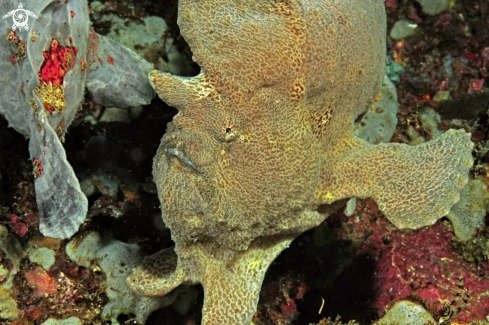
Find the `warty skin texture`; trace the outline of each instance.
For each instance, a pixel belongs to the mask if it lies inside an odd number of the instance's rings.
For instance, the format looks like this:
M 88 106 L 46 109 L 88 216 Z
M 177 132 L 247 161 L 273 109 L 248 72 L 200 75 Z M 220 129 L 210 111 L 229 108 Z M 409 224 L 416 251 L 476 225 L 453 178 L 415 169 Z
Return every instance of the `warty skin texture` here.
M 472 162 L 470 135 L 462 131 L 449 131 L 437 141 L 416 147 L 399 144 L 372 146 L 354 135 L 354 120 L 369 108 L 378 94 L 384 74 L 386 21 L 383 0 L 274 0 L 252 1 L 230 0 L 181 0 L 179 4 L 179 25 L 194 54 L 193 60 L 201 66 L 201 73 L 196 77 L 184 78 L 153 70 L 148 78 L 162 100 L 179 110 L 163 138 L 155 160 L 153 173 L 162 206 L 163 220 L 171 230 L 175 246 L 147 258 L 127 279 L 128 285 L 138 294 L 152 296 L 165 294 L 180 284 L 202 283 L 205 292 L 202 324 L 248 324 L 256 310 L 259 292 L 265 273 L 272 261 L 299 234 L 318 225 L 350 197 L 373 197 L 390 221 L 400 228 L 417 228 L 434 223 L 458 200 L 460 190 L 465 185 Z

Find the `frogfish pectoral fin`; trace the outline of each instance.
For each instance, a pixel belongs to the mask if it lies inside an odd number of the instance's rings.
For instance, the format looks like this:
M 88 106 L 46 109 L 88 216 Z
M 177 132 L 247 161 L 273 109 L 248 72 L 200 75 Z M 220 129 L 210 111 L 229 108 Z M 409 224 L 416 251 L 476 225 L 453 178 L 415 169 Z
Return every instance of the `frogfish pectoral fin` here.
M 415 146 L 392 143 L 373 146 L 366 143 L 365 148 L 343 158 L 326 161 L 322 189 L 317 195 L 323 199 L 323 203 L 329 203 L 346 197 L 373 198 L 387 218 L 398 228 L 405 228 L 416 229 L 433 224 L 440 218 L 446 215 L 450 209 L 459 199 L 461 191 L 468 181 L 469 171 L 473 163 L 472 153 L 473 145 L 470 134 L 462 130 L 449 130 L 440 137 L 423 144 Z

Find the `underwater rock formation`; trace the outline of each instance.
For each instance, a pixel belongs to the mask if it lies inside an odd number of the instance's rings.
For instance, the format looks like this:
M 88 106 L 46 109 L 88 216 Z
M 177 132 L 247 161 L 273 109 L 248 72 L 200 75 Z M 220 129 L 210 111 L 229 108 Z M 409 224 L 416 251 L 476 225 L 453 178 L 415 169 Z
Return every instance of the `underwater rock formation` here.
M 413 147 L 403 144 L 371 145 L 355 135 L 355 120 L 369 109 L 377 97 L 384 76 L 386 23 L 383 0 L 356 1 L 302 0 L 262 1 L 258 2 L 201 0 L 181 0 L 179 4 L 179 25 L 194 54 L 194 59 L 201 67 L 201 74 L 189 79 L 155 71 L 150 73 L 149 79 L 158 94 L 165 102 L 179 110 L 162 140 L 155 160 L 153 173 L 161 202 L 164 222 L 171 230 L 176 245 L 147 258 L 127 279 L 127 284 L 137 293 L 147 296 L 164 295 L 179 285 L 202 283 L 205 292 L 202 324 L 248 324 L 256 309 L 260 289 L 266 270 L 275 258 L 299 234 L 318 225 L 350 197 L 373 197 L 387 218 L 398 227 L 414 229 L 434 223 L 458 201 L 460 191 L 467 182 L 469 169 L 472 164 L 470 133 L 450 130 L 435 141 Z
M 19 272 L 22 257 L 24 253 L 21 245 L 17 238 L 13 235 L 9 235 L 6 227 L 0 224 L 0 256 L 2 256 L 2 260 L 10 261 L 11 262 L 6 264 L 11 267 L 5 268 L 0 264 L 0 318 L 13 319 L 18 317 L 18 312 L 17 305 L 14 298 L 11 296 L 11 292 L 15 275 Z
M 145 324 L 148 316 L 155 310 L 170 305 L 175 300 L 177 296 L 185 292 L 187 287 L 183 286 L 164 297 L 142 297 L 131 292 L 125 283 L 125 279 L 130 272 L 132 268 L 140 264 L 144 258 L 139 246 L 135 244 L 128 244 L 109 237 L 104 238 L 97 232 L 92 232 L 85 235 L 82 239 L 78 238 L 73 239 L 66 247 L 66 252 L 70 259 L 87 268 L 98 265 L 103 273 L 107 275 L 106 285 L 107 289 L 106 292 L 109 302 L 104 307 L 101 313 L 102 319 L 110 320 L 112 325 L 120 324 L 117 319 L 121 313 L 129 313 L 134 314 L 134 318 L 141 324 Z

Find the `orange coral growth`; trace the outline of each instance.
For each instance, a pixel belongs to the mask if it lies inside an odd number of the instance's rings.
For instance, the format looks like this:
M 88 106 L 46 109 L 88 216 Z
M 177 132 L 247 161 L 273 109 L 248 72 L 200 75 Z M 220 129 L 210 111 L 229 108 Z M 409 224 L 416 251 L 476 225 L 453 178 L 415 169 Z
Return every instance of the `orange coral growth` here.
M 42 297 L 46 295 L 53 294 L 57 292 L 57 284 L 53 278 L 51 277 L 43 270 L 38 266 L 36 268 L 28 271 L 24 271 L 23 274 L 24 277 L 27 281 L 30 286 L 34 288 L 34 291 L 32 292 L 31 299 Z

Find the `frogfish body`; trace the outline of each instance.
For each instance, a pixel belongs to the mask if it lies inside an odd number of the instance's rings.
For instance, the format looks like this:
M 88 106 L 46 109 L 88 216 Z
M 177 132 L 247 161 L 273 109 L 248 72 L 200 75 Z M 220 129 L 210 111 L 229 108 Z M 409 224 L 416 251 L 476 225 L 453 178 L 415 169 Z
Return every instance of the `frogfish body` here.
M 148 257 L 127 279 L 128 285 L 137 293 L 147 296 L 164 295 L 180 284 L 202 284 L 205 292 L 202 325 L 248 325 L 256 309 L 261 285 L 266 271 L 276 256 L 300 234 L 318 225 L 350 197 L 373 198 L 389 220 L 397 227 L 414 229 L 432 224 L 447 213 L 459 198 L 459 193 L 468 180 L 468 172 L 472 163 L 470 134 L 462 130 L 450 130 L 435 141 L 412 147 L 404 144 L 372 145 L 354 135 L 355 120 L 369 109 L 377 96 L 384 76 L 386 20 L 383 0 L 180 0 L 178 24 L 193 53 L 193 59 L 202 69 L 198 76 L 187 78 L 154 71 L 149 74 L 149 80 L 162 100 L 179 110 L 164 135 L 154 162 L 153 173 L 162 207 L 163 220 L 171 230 L 175 246 Z

